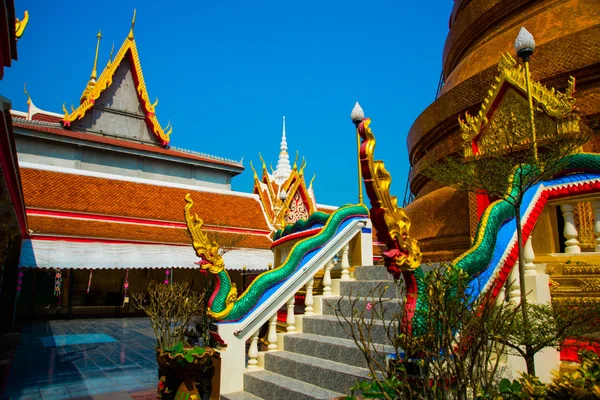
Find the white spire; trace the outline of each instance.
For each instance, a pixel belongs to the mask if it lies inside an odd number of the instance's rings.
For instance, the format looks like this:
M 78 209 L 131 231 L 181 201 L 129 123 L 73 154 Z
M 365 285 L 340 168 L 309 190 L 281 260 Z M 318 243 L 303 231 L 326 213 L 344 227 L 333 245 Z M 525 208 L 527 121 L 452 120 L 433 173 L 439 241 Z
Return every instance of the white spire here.
M 285 124 L 285 115 L 283 118 L 283 125 L 282 138 L 281 140 L 279 157 L 276 169 L 273 173 L 274 180 L 280 185 L 287 179 L 291 172 L 291 167 L 289 157 L 287 150 L 287 146 Z

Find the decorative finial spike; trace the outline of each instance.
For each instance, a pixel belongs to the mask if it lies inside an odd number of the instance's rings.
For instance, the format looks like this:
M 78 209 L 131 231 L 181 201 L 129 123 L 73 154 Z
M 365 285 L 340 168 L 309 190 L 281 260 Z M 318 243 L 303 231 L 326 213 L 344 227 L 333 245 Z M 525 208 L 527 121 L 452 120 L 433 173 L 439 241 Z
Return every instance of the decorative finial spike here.
M 25 82 L 24 85 L 24 92 L 27 96 L 28 98 L 27 100 L 27 104 L 29 107 L 32 103 L 31 98 L 26 88 L 27 82 Z
M 102 37 L 101 31 L 100 29 L 97 35 L 96 34 L 97 39 L 97 43 L 94 61 L 93 68 L 92 72 L 90 76 L 90 82 L 96 83 L 95 82 L 97 78 L 97 62 L 98 58 L 100 41 L 101 41 Z
M 109 54 L 109 59 L 107 65 L 110 65 L 112 62 L 114 51 L 114 44 L 113 42 L 111 49 L 110 56 Z
M 352 110 L 351 115 L 351 120 L 355 123 L 360 123 L 365 117 L 364 111 L 363 110 L 358 102 L 356 102 L 355 105 Z
M 134 40 L 134 28 L 136 17 L 136 9 L 134 9 L 134 10 L 131 27 L 128 37 L 129 40 Z
M 286 135 L 285 116 L 283 116 L 283 122 L 282 137 L 280 147 L 280 152 L 278 162 L 275 171 L 273 172 L 274 178 L 278 184 L 282 184 L 287 179 L 291 172 L 291 167 L 288 153 L 287 148 L 288 150 Z

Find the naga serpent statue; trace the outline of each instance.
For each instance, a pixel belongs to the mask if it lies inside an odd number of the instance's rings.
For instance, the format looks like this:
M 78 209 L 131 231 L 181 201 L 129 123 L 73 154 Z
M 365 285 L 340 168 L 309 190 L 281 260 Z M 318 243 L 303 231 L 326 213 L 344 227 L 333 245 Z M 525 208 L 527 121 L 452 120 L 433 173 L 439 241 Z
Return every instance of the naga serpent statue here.
M 344 221 L 354 217 L 368 217 L 368 209 L 363 205 L 350 205 L 341 207 L 330 215 L 320 212 L 314 213 L 306 220 L 301 220 L 275 233 L 275 244 L 285 236 L 295 234 L 302 237 L 293 246 L 284 262 L 278 267 L 264 272 L 254 279 L 247 289 L 239 297 L 236 286 L 232 283 L 217 243 L 209 239 L 202 229 L 203 221 L 196 214 L 192 215 L 191 210 L 193 203 L 191 196 L 187 193 L 186 197 L 185 216 L 188 230 L 191 236 L 196 254 L 201 260 L 197 263 L 203 269 L 207 270 L 216 276 L 216 286 L 209 300 L 208 314 L 210 318 L 222 322 L 233 322 L 242 319 L 258 305 L 267 291 L 288 278 L 299 268 L 304 257 L 311 252 L 322 247 L 332 239 Z
M 422 283 L 423 272 L 419 266 L 421 257 L 417 241 L 409 236 L 410 222 L 403 209 L 397 207 L 396 197 L 390 196 L 389 188 L 391 181 L 391 176 L 385 169 L 383 162 L 374 160 L 375 138 L 370 128 L 370 119 L 362 119 L 356 126 L 361 139 L 360 160 L 366 190 L 371 204 L 370 217 L 377 232 L 377 240 L 386 244 L 387 249 L 383 254 L 384 264 L 396 280 L 402 275 L 406 286 L 407 294 L 405 309 L 404 329 L 411 330 L 417 335 L 425 329 L 428 307 L 424 294 L 426 289 Z M 529 219 L 523 221 L 524 242 L 531 232 L 535 223 L 547 200 L 571 195 L 600 192 L 600 154 L 578 153 L 569 156 L 564 159 L 562 176 L 546 182 L 542 182 L 545 186 L 531 204 L 532 214 Z M 454 260 L 452 264 L 467 273 L 472 283 L 485 271 L 489 272 L 496 246 L 500 229 L 505 222 L 515 218 L 515 210 L 511 204 L 503 200 L 498 200 L 486 208 L 479 223 L 472 247 L 466 252 Z M 495 276 L 487 276 L 491 284 L 486 285 L 486 293 L 493 300 L 499 293 L 518 257 L 518 252 L 515 245 L 502 265 L 491 265 L 498 268 Z M 519 169 L 515 169 L 505 196 L 515 196 L 518 186 L 517 177 L 521 175 Z M 533 168 L 529 165 L 522 165 L 522 169 Z M 567 174 L 581 173 L 577 175 L 563 176 Z

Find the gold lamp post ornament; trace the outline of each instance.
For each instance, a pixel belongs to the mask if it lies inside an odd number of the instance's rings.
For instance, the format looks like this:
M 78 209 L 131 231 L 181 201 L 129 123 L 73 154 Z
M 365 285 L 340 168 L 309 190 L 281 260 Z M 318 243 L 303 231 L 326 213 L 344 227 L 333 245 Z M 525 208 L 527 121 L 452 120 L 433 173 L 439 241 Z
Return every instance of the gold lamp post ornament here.
M 363 188 L 362 175 L 360 159 L 360 135 L 358 129 L 359 125 L 364 119 L 364 112 L 358 102 L 356 102 L 352 110 L 351 115 L 351 119 L 354 124 L 356 128 L 357 146 L 358 175 L 358 188 L 359 204 L 363 204 L 363 196 L 362 192 Z
M 534 112 L 532 94 L 532 88 L 529 67 L 529 59 L 533 53 L 535 48 L 535 42 L 533 37 L 529 31 L 524 27 L 521 28 L 514 44 L 514 47 L 518 57 L 522 59 L 524 63 L 526 85 L 530 117 L 531 133 L 533 148 L 534 158 L 537 162 L 538 158 L 534 118 Z

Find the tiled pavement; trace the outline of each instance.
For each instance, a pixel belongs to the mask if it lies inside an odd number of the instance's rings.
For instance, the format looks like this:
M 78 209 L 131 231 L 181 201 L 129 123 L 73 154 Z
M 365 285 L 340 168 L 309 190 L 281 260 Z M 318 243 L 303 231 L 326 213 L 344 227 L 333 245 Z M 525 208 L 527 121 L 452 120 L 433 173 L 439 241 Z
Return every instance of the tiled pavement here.
M 154 350 L 156 341 L 148 319 L 143 318 L 74 320 L 64 321 L 31 322 L 22 329 L 19 343 L 3 398 L 16 399 L 55 400 L 76 398 L 114 392 L 137 392 L 150 391 L 156 387 L 157 379 L 157 367 Z

